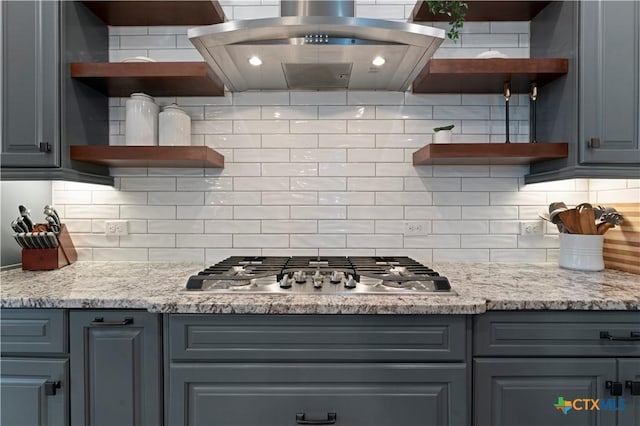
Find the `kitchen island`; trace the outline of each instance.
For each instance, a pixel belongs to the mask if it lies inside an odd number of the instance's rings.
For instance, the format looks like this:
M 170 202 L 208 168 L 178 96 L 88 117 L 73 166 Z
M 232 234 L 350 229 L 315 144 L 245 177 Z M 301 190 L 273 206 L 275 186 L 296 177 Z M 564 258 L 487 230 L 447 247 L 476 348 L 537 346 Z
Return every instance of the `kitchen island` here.
M 202 264 L 168 264 L 137 262 L 78 262 L 64 268 L 51 271 L 35 271 L 9 270 L 1 272 L 0 308 L 105 308 L 142 309 L 159 313 L 334 314 L 477 314 L 493 310 L 640 310 L 640 276 L 614 270 L 598 272 L 583 272 L 561 269 L 555 264 L 463 263 L 438 262 L 431 265 L 451 282 L 452 289 L 458 294 L 432 295 L 321 295 L 215 294 L 184 291 L 187 278 L 203 268 Z
M 611 270 L 593 273 L 564 270 L 553 264 L 511 264 L 435 263 L 433 267 L 449 279 L 455 294 L 363 295 L 214 294 L 184 291 L 187 278 L 202 269 L 202 264 L 164 264 L 121 262 L 79 262 L 58 270 L 42 272 L 3 270 L 0 294 L 2 341 L 2 424 L 73 425 L 96 424 L 141 425 L 276 426 L 306 424 L 333 424 L 347 426 L 463 426 L 585 424 L 628 426 L 640 424 L 640 281 L 637 275 Z M 567 402 L 587 398 L 605 401 L 607 410 L 561 412 L 555 407 L 560 396 Z

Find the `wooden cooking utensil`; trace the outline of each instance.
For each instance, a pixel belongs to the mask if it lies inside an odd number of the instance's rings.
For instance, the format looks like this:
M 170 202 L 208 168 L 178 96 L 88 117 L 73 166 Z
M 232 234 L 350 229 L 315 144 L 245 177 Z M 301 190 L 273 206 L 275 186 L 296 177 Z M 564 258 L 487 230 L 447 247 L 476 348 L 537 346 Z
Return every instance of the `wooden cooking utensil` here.
M 601 235 L 605 234 L 608 230 L 615 227 L 615 225 L 611 223 L 607 222 L 603 222 L 597 225 L 597 234 Z
M 590 235 L 597 235 L 597 230 L 595 222 L 595 214 L 592 207 L 589 205 L 584 204 L 576 207 L 579 217 L 579 225 L 581 234 Z
M 574 234 L 580 234 L 581 232 L 580 224 L 579 219 L 579 215 L 576 209 L 575 208 L 569 209 L 565 211 L 558 213 L 561 221 L 569 232 L 569 233 Z

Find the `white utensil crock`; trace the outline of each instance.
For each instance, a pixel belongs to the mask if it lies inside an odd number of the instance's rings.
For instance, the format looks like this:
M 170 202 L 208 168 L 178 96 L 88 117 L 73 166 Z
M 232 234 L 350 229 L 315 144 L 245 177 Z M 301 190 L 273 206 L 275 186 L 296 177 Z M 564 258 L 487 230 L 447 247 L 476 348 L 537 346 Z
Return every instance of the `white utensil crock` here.
M 153 98 L 143 93 L 133 93 L 126 103 L 125 140 L 125 145 L 135 145 L 152 146 L 158 144 L 158 105 L 156 105 Z
M 191 119 L 184 109 L 174 104 L 165 107 L 159 115 L 159 145 L 164 146 L 180 146 L 191 145 Z
M 452 141 L 452 131 L 450 130 L 442 130 L 435 132 L 435 133 L 433 137 L 433 142 L 436 143 L 451 143 Z
M 560 243 L 559 266 L 563 268 L 584 271 L 600 271 L 604 269 L 603 252 L 603 247 L 604 235 L 589 235 L 560 233 Z

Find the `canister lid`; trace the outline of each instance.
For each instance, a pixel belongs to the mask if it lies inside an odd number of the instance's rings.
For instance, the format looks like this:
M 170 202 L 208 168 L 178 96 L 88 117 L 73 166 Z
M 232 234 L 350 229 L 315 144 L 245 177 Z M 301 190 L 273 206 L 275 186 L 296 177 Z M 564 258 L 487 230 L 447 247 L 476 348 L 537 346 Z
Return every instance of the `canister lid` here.
M 163 113 L 165 111 L 171 112 L 169 111 L 174 111 L 186 114 L 185 110 L 177 104 L 173 103 L 173 104 L 165 106 L 163 109 Z
M 140 92 L 136 93 L 132 93 L 130 96 L 133 100 L 134 98 L 138 99 L 143 99 L 155 103 L 154 98 L 144 93 Z

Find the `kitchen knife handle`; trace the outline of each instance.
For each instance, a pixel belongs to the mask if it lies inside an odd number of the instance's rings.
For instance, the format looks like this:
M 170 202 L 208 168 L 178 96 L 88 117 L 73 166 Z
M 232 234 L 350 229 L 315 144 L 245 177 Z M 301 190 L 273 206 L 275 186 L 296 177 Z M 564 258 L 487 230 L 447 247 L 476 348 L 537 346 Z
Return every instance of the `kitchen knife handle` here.
M 619 337 L 611 335 L 608 331 L 601 331 L 600 334 L 600 339 L 606 339 L 612 341 L 640 341 L 640 332 L 630 332 L 630 336 L 628 337 Z
M 123 318 L 125 319 L 121 321 L 104 321 L 104 317 L 96 317 L 91 323 L 91 325 L 98 326 L 124 326 L 133 324 L 134 320 L 130 317 Z
M 336 413 L 327 413 L 327 418 L 318 420 L 305 420 L 305 413 L 296 413 L 296 423 L 306 425 L 322 425 L 335 424 L 337 416 Z

